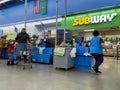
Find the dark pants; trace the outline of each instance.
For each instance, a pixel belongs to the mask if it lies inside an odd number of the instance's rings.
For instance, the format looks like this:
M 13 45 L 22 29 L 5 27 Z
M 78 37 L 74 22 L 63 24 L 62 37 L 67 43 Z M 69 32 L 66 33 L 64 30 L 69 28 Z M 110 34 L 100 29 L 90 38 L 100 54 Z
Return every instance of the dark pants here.
M 103 54 L 101 54 L 93 53 L 92 55 L 95 59 L 95 65 L 92 67 L 97 71 L 99 71 L 99 67 L 103 62 Z

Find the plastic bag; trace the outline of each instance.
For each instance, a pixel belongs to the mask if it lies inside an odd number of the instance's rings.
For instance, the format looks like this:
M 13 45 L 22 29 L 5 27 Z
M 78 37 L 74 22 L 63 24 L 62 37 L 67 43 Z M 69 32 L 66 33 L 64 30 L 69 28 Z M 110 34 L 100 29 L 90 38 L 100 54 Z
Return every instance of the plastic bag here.
M 73 48 L 70 53 L 71 58 L 76 57 L 76 48 Z
M 46 48 L 44 47 L 39 47 L 39 54 L 42 54 L 44 49 Z

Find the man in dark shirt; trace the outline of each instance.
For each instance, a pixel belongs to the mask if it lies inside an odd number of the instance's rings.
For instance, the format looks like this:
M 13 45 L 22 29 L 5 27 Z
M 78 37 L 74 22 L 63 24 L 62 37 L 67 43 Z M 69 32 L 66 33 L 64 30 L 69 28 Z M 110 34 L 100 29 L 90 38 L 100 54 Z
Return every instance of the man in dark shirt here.
M 29 41 L 29 36 L 26 32 L 26 29 L 24 28 L 22 28 L 21 32 L 16 36 L 15 40 L 17 44 L 17 57 L 21 56 L 19 55 L 22 54 L 23 54 L 24 50 L 26 49 L 27 42 Z M 21 53 L 21 52 L 22 52 L 22 53 Z
M 26 32 L 26 29 L 24 28 L 22 28 L 21 32 L 17 35 L 16 39 L 15 39 L 17 43 L 27 43 L 28 39 L 29 41 L 29 36 Z

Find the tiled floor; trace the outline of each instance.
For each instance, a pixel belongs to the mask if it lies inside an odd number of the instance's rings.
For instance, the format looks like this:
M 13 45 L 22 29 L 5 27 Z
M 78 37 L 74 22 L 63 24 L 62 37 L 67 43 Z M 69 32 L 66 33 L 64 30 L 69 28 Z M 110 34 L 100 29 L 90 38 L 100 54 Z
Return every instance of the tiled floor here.
M 78 70 L 72 69 L 68 71 L 62 70 L 55 70 L 52 65 L 37 64 L 33 64 L 33 69 L 29 70 L 30 69 L 24 70 L 21 69 L 23 68 L 16 66 L 6 66 L 6 61 L 1 60 L 0 63 L 0 90 L 120 90 L 120 61 L 112 60 L 114 58 L 104 58 L 106 59 L 101 67 L 101 71 L 104 72 L 100 75 L 96 75 L 91 72 L 92 71 L 82 70 Z

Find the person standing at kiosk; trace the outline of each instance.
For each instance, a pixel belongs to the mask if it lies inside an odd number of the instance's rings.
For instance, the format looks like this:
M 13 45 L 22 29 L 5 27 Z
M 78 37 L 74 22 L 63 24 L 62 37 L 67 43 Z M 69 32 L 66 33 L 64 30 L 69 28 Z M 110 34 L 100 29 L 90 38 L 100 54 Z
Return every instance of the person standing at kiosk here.
M 95 63 L 93 67 L 92 66 L 92 70 L 96 73 L 101 73 L 103 72 L 99 71 L 99 67 L 103 62 L 104 61 L 103 56 L 103 51 L 104 43 L 103 39 L 98 35 L 100 34 L 96 29 L 93 33 L 93 36 L 90 41 L 90 51 L 91 55 L 95 58 Z

